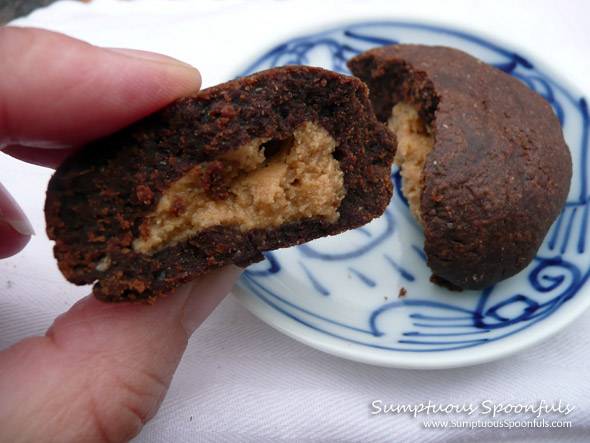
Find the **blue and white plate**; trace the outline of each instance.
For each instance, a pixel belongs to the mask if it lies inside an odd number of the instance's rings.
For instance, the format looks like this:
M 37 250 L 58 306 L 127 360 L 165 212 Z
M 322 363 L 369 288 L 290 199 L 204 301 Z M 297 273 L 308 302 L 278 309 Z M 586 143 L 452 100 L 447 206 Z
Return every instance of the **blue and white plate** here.
M 391 177 L 397 187 L 390 205 L 382 217 L 359 229 L 299 246 L 266 254 L 266 260 L 247 269 L 233 291 L 252 313 L 284 333 L 320 350 L 346 358 L 376 365 L 411 368 L 442 368 L 482 363 L 506 356 L 547 338 L 572 321 L 590 305 L 590 200 L 589 115 L 586 101 L 572 88 L 530 58 L 489 40 L 447 28 L 411 23 L 384 22 L 354 24 L 286 41 L 255 60 L 241 75 L 284 64 L 303 64 L 323 67 L 348 74 L 345 63 L 349 58 L 372 47 L 400 42 L 450 46 L 464 50 L 520 79 L 550 101 L 562 124 L 566 140 L 572 152 L 574 175 L 567 204 L 549 232 L 535 260 L 520 274 L 483 291 L 452 292 L 429 282 L 431 271 L 426 267 L 422 231 L 410 215 L 407 204 L 400 191 L 398 170 L 394 169 Z

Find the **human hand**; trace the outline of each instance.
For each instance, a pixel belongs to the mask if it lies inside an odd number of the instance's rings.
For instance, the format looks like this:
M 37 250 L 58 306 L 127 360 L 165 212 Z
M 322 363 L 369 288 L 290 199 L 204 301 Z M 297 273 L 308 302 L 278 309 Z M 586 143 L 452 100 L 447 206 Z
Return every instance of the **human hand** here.
M 239 268 L 231 266 L 214 272 L 202 279 L 179 289 L 172 296 L 160 299 L 152 306 L 136 304 L 104 304 L 89 296 L 76 303 L 69 311 L 57 318 L 44 337 L 30 337 L 0 352 L 0 441 L 126 441 L 133 437 L 156 413 L 164 397 L 191 334 L 223 299 L 241 272 Z M 88 142 L 109 134 L 151 113 L 177 98 L 197 91 L 201 85 L 198 70 L 166 56 L 138 51 L 99 48 L 49 31 L 4 27 L 0 31 L 0 149 L 12 156 L 43 166 L 55 167 L 68 155 Z M 33 230 L 23 212 L 0 184 L 0 258 L 11 256 L 25 247 Z

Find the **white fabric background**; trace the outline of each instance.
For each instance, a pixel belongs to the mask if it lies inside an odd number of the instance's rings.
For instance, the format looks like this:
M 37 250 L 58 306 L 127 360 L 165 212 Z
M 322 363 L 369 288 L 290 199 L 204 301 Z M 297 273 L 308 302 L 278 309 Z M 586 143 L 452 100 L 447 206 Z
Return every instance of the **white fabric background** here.
M 374 367 L 337 358 L 307 347 L 279 333 L 250 314 L 233 297 L 228 297 L 193 336 L 160 412 L 135 440 L 139 442 L 253 441 L 588 441 L 590 434 L 590 312 L 584 313 L 571 325 L 546 342 L 510 358 L 483 365 L 449 370 L 419 371 Z M 186 1 L 140 0 L 94 0 L 89 3 L 62 1 L 14 23 L 60 31 L 98 45 L 139 48 L 167 53 L 199 67 L 206 87 L 230 78 L 256 55 L 288 37 L 357 19 L 408 19 L 440 23 L 493 37 L 544 62 L 577 86 L 584 96 L 590 97 L 590 32 L 588 26 L 590 3 L 583 0 L 537 1 L 390 1 L 224 0 Z M 50 171 L 0 156 L 0 179 L 21 203 L 38 234 L 20 255 L 0 262 L 0 349 L 29 335 L 43 334 L 54 318 L 88 292 L 88 288 L 75 288 L 61 278 L 52 255 L 51 246 L 44 233 L 43 198 Z M 424 429 L 421 421 L 426 418 L 467 420 L 475 418 L 462 414 L 451 415 L 371 414 L 374 399 L 389 404 L 460 404 L 503 403 L 537 404 L 542 400 L 555 404 L 560 401 L 576 408 L 565 419 L 573 421 L 572 429 Z M 510 413 L 502 417 L 514 420 L 525 417 Z M 558 414 L 546 418 L 565 418 Z

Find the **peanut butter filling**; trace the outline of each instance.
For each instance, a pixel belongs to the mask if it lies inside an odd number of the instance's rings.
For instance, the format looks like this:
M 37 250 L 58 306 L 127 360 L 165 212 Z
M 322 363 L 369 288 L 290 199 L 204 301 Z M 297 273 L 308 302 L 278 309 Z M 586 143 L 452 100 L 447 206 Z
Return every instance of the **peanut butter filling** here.
M 420 178 L 427 154 L 432 150 L 434 139 L 430 132 L 430 129 L 419 116 L 414 106 L 403 103 L 398 103 L 393 107 L 392 114 L 388 122 L 388 126 L 396 135 L 398 144 L 395 163 L 400 165 L 402 181 L 402 192 L 408 201 L 411 212 L 420 225 L 424 226 L 420 206 Z
M 286 222 L 318 218 L 332 223 L 339 218 L 338 208 L 345 195 L 343 174 L 332 154 L 336 146 L 336 142 L 325 129 L 309 121 L 296 130 L 290 138 L 282 141 L 259 138 L 228 152 L 211 162 L 201 164 L 175 182 L 162 196 L 153 214 L 147 217 L 140 227 L 140 236 L 133 243 L 134 251 L 146 254 L 152 254 L 189 238 L 207 228 L 219 225 L 237 227 L 243 231 L 276 227 Z

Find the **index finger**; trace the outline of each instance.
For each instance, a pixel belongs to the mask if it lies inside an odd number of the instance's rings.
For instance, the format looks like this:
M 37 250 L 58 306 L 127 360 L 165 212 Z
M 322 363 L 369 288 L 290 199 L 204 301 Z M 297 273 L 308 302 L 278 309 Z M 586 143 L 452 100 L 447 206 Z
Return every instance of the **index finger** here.
M 39 164 L 54 166 L 64 157 L 63 153 L 44 153 L 29 148 L 66 148 L 78 147 L 98 138 L 105 136 L 157 110 L 179 97 L 193 93 L 199 89 L 201 81 L 199 72 L 189 65 L 165 56 L 148 52 L 99 48 L 61 34 L 38 29 L 5 27 L 0 29 L 0 129 L 0 148 L 11 155 Z

